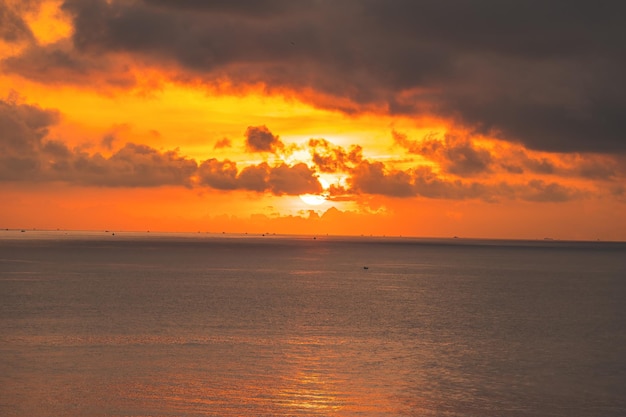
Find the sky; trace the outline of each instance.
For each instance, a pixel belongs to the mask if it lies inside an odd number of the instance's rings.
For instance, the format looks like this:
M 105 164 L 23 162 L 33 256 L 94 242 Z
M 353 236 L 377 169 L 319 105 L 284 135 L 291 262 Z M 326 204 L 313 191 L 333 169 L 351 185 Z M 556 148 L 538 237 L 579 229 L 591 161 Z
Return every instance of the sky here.
M 544 239 L 626 240 L 626 26 L 623 22 L 626 4 L 619 1 L 431 0 L 240 0 L 0 0 L 0 228 L 160 231 Z

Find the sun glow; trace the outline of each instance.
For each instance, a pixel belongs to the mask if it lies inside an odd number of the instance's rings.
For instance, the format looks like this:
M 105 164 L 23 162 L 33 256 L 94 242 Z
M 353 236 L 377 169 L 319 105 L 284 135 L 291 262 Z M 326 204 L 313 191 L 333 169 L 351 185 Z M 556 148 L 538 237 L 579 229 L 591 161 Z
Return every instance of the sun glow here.
M 329 196 L 327 191 L 330 186 L 329 182 L 322 177 L 318 177 L 318 180 L 324 191 L 323 193 L 319 194 L 303 194 L 299 196 L 302 201 L 308 205 L 317 206 L 324 204 L 328 199 Z
M 310 194 L 304 194 L 299 196 L 301 200 L 305 203 L 309 205 L 316 206 L 320 205 L 326 202 L 327 198 L 326 197 L 322 195 Z

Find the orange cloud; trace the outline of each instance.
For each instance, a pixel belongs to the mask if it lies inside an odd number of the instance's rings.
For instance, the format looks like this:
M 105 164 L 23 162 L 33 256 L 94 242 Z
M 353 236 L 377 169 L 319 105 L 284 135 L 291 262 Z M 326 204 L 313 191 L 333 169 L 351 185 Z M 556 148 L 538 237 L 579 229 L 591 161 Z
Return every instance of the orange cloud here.
M 226 138 L 222 138 L 216 142 L 213 148 L 216 149 L 230 148 L 232 145 L 232 143 L 230 139 Z

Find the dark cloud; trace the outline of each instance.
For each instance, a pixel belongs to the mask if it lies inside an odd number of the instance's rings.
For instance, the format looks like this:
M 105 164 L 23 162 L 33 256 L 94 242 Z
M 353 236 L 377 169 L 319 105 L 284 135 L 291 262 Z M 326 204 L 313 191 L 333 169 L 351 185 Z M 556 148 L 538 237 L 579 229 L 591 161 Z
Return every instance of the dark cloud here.
M 349 181 L 352 190 L 357 193 L 378 194 L 396 197 L 408 197 L 416 195 L 412 182 L 411 176 L 405 172 L 401 171 L 395 171 L 387 172 L 383 163 L 379 162 L 362 161 L 355 169 Z
M 322 189 L 314 170 L 310 169 L 305 163 L 299 163 L 292 166 L 282 164 L 270 170 L 268 181 L 269 186 L 272 192 L 276 195 L 295 195 L 311 193 L 320 193 Z
M 60 140 L 49 137 L 49 129 L 59 121 L 59 115 L 56 111 L 22 103 L 14 96 L 0 101 L 0 181 L 62 181 L 73 184 L 109 187 L 205 186 L 220 190 L 246 190 L 260 193 L 267 192 L 277 195 L 294 195 L 323 192 L 316 172 L 341 172 L 347 175 L 345 186 L 335 184 L 329 191 L 335 201 L 351 195 L 380 195 L 402 198 L 419 196 L 440 199 L 481 199 L 485 201 L 495 201 L 503 199 L 517 199 L 540 202 L 559 202 L 586 197 L 586 192 L 556 182 L 534 179 L 521 183 L 494 183 L 483 178 L 479 181 L 469 181 L 434 172 L 432 168 L 418 165 L 406 170 L 394 169 L 391 163 L 387 167 L 383 162 L 364 159 L 360 147 L 352 147 L 349 152 L 322 139 L 313 139 L 308 142 L 317 170 L 302 163 L 291 165 L 281 162 L 274 166 L 264 162 L 239 169 L 234 161 L 211 158 L 200 163 L 179 154 L 178 150 L 161 151 L 146 145 L 127 143 L 107 156 L 69 147 Z M 608 181 L 604 185 L 613 190 L 620 190 L 620 179 L 624 179 L 623 159 L 597 156 L 589 159 L 579 156 L 554 168 L 554 174 Z M 466 154 L 481 153 L 465 142 L 444 141 L 441 149 L 426 140 L 427 153 L 438 156 L 444 155 L 449 166 L 460 166 L 455 153 L 459 148 L 467 160 Z M 529 161 L 542 160 L 523 153 L 517 156 L 516 162 L 527 166 Z M 422 146 L 417 143 L 405 142 L 407 146 Z M 113 146 L 113 139 L 104 142 Z
M 270 166 L 266 163 L 262 163 L 257 165 L 248 166 L 242 169 L 238 176 L 238 182 L 241 189 L 259 192 L 263 192 L 268 189 Z
M 469 139 L 452 135 L 445 135 L 442 140 L 433 135 L 428 136 L 419 141 L 413 141 L 408 139 L 406 135 L 393 130 L 392 134 L 395 142 L 406 149 L 410 153 L 421 155 L 428 159 L 438 162 L 447 172 L 460 176 L 466 177 L 489 172 L 492 159 L 492 155 L 487 149 L 476 146 Z
M 554 182 L 549 183 L 539 180 L 533 180 L 528 182 L 527 187 L 523 188 L 519 193 L 522 199 L 537 202 L 563 202 L 571 200 L 581 196 L 582 194 L 580 191 L 570 188 L 564 186 Z
M 528 168 L 532 172 L 542 174 L 553 174 L 556 169 L 554 163 L 546 158 L 532 159 L 534 158 L 525 157 L 527 158 L 523 158 L 523 162 L 524 166 Z
M 544 156 L 533 156 L 523 149 L 518 147 L 513 150 L 497 152 L 492 155 L 494 160 L 496 160 L 501 168 L 506 172 L 514 174 L 531 173 L 543 175 L 549 175 L 556 174 L 559 169 L 554 162 Z
M 49 128 L 58 122 L 59 116 L 58 112 L 26 104 L 20 104 L 13 99 L 0 100 L 0 179 L 15 181 L 25 180 L 52 181 L 56 180 L 85 185 L 138 187 L 143 186 L 178 185 L 191 186 L 191 177 L 197 170 L 196 162 L 178 155 L 177 151 L 168 151 L 162 152 L 148 146 L 129 143 L 107 158 L 98 153 L 92 155 L 77 149 L 69 149 L 63 142 L 48 138 Z
M 318 193 L 322 191 L 321 186 L 314 171 L 305 164 L 299 163 L 292 166 L 282 163 L 272 168 L 266 163 L 244 167 L 240 172 L 235 163 L 227 160 L 221 161 L 210 159 L 201 164 L 198 171 L 199 183 L 219 190 L 231 190 L 238 189 L 259 192 L 270 192 L 275 195 L 296 195 L 310 193 Z
M 8 2 L 2 1 L 0 4 L 0 39 L 7 42 L 32 41 L 34 38 L 32 33 L 29 27 L 20 14 L 20 10 L 10 6 Z
M 50 127 L 57 123 L 59 116 L 58 112 L 31 105 L 18 103 L 18 98 L 14 95 L 5 100 L 0 100 L 0 178 L 6 180 L 17 180 L 30 178 L 39 168 L 41 163 L 40 158 L 43 138 L 47 135 Z
M 49 129 L 59 121 L 58 112 L 26 104 L 20 104 L 18 96 L 14 94 L 9 98 L 0 101 L 0 180 L 7 181 L 31 180 L 36 181 L 64 181 L 74 184 L 113 187 L 153 187 L 167 185 L 179 185 L 191 187 L 197 184 L 220 190 L 231 190 L 240 189 L 258 192 L 270 192 L 276 195 L 295 195 L 307 193 L 318 193 L 322 191 L 315 170 L 302 163 L 291 165 L 281 163 L 271 168 L 267 163 L 244 167 L 240 172 L 235 162 L 211 158 L 198 165 L 196 161 L 180 155 L 177 150 L 161 151 L 146 145 L 127 143 L 107 157 L 99 153 L 91 154 L 77 148 L 71 150 L 64 142 L 48 137 Z M 252 143 L 262 144 L 270 149 L 279 146 L 278 137 L 273 135 L 264 127 L 251 128 Z M 103 137 L 102 144 L 111 149 L 115 139 L 114 132 Z M 272 141 L 256 142 L 254 138 L 268 134 Z
M 238 188 L 237 181 L 237 168 L 236 163 L 228 160 L 220 161 L 214 158 L 202 162 L 199 167 L 198 173 L 200 180 L 200 184 L 209 186 L 216 189 L 225 190 L 232 190 Z
M 461 200 L 474 198 L 489 201 L 494 201 L 501 197 L 500 190 L 496 187 L 475 182 L 466 183 L 459 180 L 444 180 L 434 173 L 430 167 L 418 167 L 412 170 L 412 174 L 415 193 L 420 196 L 429 198 Z
M 527 150 L 518 145 L 501 146 L 497 144 L 493 151 L 475 144 L 467 137 L 448 134 L 441 139 L 435 134 L 426 135 L 422 140 L 410 140 L 407 135 L 396 131 L 391 131 L 395 143 L 403 147 L 410 153 L 420 155 L 429 160 L 435 162 L 445 173 L 452 174 L 462 177 L 470 177 L 482 174 L 494 174 L 498 169 L 509 174 L 530 174 L 538 176 L 552 176 L 582 178 L 592 180 L 603 180 L 610 181 L 623 179 L 626 169 L 623 157 L 591 154 L 583 154 L 563 155 L 559 158 L 553 158 L 545 157 L 546 153 L 532 152 Z
M 151 187 L 167 185 L 176 185 L 191 186 L 191 176 L 197 171 L 197 165 L 195 161 L 179 155 L 177 151 L 168 151 L 162 152 L 148 146 L 129 143 L 108 158 L 103 157 L 99 154 L 91 155 L 78 151 L 72 164 L 73 170 L 69 172 L 67 179 L 86 185 L 92 185 L 114 187 Z
M 334 145 L 324 139 L 310 139 L 308 145 L 310 154 L 315 165 L 320 172 L 345 172 L 351 170 L 363 160 L 362 150 L 361 146 L 357 145 L 351 146 L 348 152 L 342 147 Z
M 13 73 L 42 83 L 80 85 L 87 85 L 93 88 L 107 88 L 128 89 L 137 86 L 137 80 L 128 65 L 101 54 L 83 54 L 74 49 L 67 41 L 63 40 L 52 44 L 46 45 L 32 44 L 20 55 L 8 57 L 0 63 L 3 70 L 9 73 Z
M 231 14 L 240 14 L 246 16 L 262 16 L 274 14 L 285 10 L 293 2 L 287 2 L 283 0 L 240 0 L 236 1 L 228 0 L 145 0 L 146 3 L 153 4 L 176 10 L 187 9 L 196 11 Z
M 245 132 L 246 144 L 247 149 L 253 152 L 276 152 L 276 150 L 284 148 L 283 144 L 280 140 L 278 136 L 274 135 L 265 125 L 261 126 L 249 126 Z
M 624 152 L 626 85 L 621 81 L 626 70 L 625 29 L 621 20 L 626 8 L 620 1 L 595 4 L 579 1 L 483 1 L 479 3 L 456 0 L 440 1 L 393 1 L 291 2 L 275 0 L 234 2 L 189 0 L 183 1 L 156 0 L 144 1 L 66 0 L 63 7 L 72 16 L 75 28 L 71 44 L 36 45 L 20 13 L 26 8 L 37 7 L 38 2 L 22 2 L 25 6 L 16 8 L 0 2 L 0 38 L 10 42 L 28 40 L 33 44 L 21 55 L 4 60 L 3 69 L 40 81 L 92 84 L 96 74 L 99 84 L 128 88 L 137 84 L 134 76 L 111 58 L 114 53 L 131 54 L 134 62 L 149 65 L 176 65 L 184 71 L 179 77 L 199 77 L 210 84 L 227 78 L 235 85 L 263 83 L 269 89 L 291 89 L 317 105 L 353 112 L 376 108 L 398 113 L 426 112 L 455 119 L 478 131 L 521 142 L 531 149 L 567 152 Z
M 620 176 L 618 164 L 617 160 L 585 160 L 576 168 L 578 175 L 584 178 L 595 180 L 608 180 L 616 178 Z M 626 174 L 626 166 L 624 166 L 622 175 Z
M 442 179 L 427 166 L 420 166 L 407 171 L 389 170 L 380 162 L 373 163 L 365 161 L 358 166 L 349 181 L 350 187 L 350 192 L 358 193 L 376 194 L 394 197 L 412 197 L 419 196 L 436 199 L 449 199 L 460 200 L 474 198 L 492 201 L 500 197 L 500 191 L 495 187 L 475 182 L 466 183 L 459 180 Z
M 433 114 L 458 121 L 480 133 L 487 133 L 522 143 L 533 150 L 610 153 L 626 151 L 624 108 L 626 85 L 622 80 L 626 69 L 626 56 L 624 44 L 626 2 L 549 1 L 528 0 L 467 2 L 463 0 L 419 1 L 348 0 L 340 2 L 293 2 L 274 0 L 236 2 L 187 0 L 183 1 L 158 0 L 130 1 L 112 0 L 66 0 L 63 7 L 74 21 L 73 50 L 53 53 L 50 48 L 26 51 L 26 55 L 9 60 L 8 69 L 45 82 L 37 69 L 46 61 L 53 75 L 55 66 L 75 71 L 99 71 L 93 57 L 127 54 L 145 65 L 177 65 L 181 71 L 180 78 L 197 77 L 210 84 L 227 79 L 234 85 L 264 84 L 269 91 L 291 89 L 302 98 L 320 106 L 352 112 L 375 109 L 396 113 Z M 2 36 L 27 36 L 22 24 Z
M 513 174 L 522 174 L 524 173 L 524 169 L 519 165 L 515 164 L 501 163 L 500 166 L 506 172 Z
M 591 154 L 577 154 L 569 155 L 553 160 L 543 156 L 537 156 L 522 149 L 518 149 L 513 152 L 498 154 L 497 159 L 501 167 L 507 172 L 515 174 L 529 173 L 544 176 L 570 177 L 596 181 L 623 181 L 626 174 L 626 165 L 623 157 Z
M 330 191 L 335 199 L 345 193 L 364 194 L 374 194 L 400 198 L 420 196 L 425 198 L 458 200 L 473 199 L 479 199 L 489 202 L 494 202 L 504 199 L 515 199 L 539 202 L 562 202 L 584 197 L 585 193 L 577 189 L 564 186 L 555 182 L 547 183 L 540 180 L 532 180 L 525 183 L 507 184 L 509 183 L 466 182 L 456 179 L 447 179 L 441 177 L 426 166 L 419 166 L 408 171 L 394 170 L 389 170 L 380 162 L 363 161 L 354 171 L 348 182 L 348 189 L 340 189 L 336 187 Z

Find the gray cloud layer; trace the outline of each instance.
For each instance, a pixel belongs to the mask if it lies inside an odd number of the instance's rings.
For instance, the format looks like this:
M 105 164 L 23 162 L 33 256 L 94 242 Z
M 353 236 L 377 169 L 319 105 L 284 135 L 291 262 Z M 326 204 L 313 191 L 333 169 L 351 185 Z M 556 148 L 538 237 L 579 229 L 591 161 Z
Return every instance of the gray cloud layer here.
M 63 7 L 72 16 L 75 28 L 72 51 L 58 46 L 34 47 L 23 55 L 4 61 L 4 68 L 37 79 L 38 69 L 48 65 L 50 77 L 70 82 L 72 72 L 96 71 L 107 64 L 106 55 L 118 53 L 132 54 L 135 60 L 146 65 L 176 65 L 182 70 L 181 77 L 200 77 L 208 83 L 227 78 L 236 84 L 264 83 L 270 88 L 290 88 L 319 105 L 351 112 L 381 106 L 391 113 L 432 114 L 455 119 L 478 132 L 495 134 L 504 139 L 522 142 L 531 149 L 566 152 L 626 153 L 626 105 L 626 83 L 622 82 L 626 67 L 626 27 L 623 23 L 626 3 L 615 1 L 589 1 L 489 0 L 470 2 L 463 0 L 396 0 L 294 1 L 280 0 L 247 1 L 151 0 L 139 1 L 67 0 Z M 19 19 L 6 18 L 15 23 L 5 28 L 4 38 L 29 36 Z M 133 82 L 121 73 L 119 83 Z M 306 96 L 312 88 L 323 96 Z

